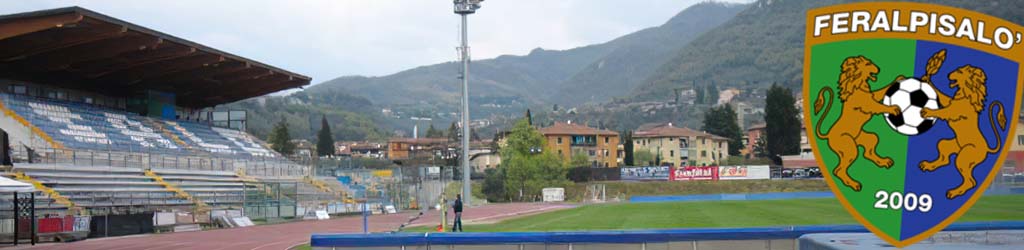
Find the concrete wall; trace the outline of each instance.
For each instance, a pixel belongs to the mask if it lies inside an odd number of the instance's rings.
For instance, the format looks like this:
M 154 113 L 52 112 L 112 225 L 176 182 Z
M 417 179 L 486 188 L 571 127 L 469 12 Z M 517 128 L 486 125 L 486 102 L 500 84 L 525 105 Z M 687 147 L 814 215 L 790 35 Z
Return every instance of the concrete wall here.
M 23 125 L 11 116 L 9 116 L 3 112 L 0 112 L 0 128 L 7 132 L 11 143 L 10 143 L 12 147 L 17 147 L 21 145 L 26 145 L 35 149 L 49 148 L 53 147 L 48 142 L 34 134 L 29 127 Z

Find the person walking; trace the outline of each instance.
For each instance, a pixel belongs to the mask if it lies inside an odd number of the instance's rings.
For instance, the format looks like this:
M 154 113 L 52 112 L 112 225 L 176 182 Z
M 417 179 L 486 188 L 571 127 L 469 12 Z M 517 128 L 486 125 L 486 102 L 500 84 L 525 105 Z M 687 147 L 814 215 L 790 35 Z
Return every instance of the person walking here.
M 452 232 L 462 232 L 462 222 L 461 217 L 463 209 L 463 205 L 460 194 L 456 194 L 456 199 L 453 204 L 453 208 L 455 215 L 454 221 L 453 223 Z

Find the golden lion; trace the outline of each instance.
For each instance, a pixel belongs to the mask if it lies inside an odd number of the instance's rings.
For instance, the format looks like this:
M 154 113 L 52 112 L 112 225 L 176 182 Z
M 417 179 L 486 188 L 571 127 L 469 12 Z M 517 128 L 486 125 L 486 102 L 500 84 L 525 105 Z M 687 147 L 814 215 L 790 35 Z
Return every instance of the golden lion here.
M 819 113 L 823 107 L 824 94 L 829 93 L 828 103 L 814 130 L 817 137 L 828 141 L 828 145 L 838 156 L 839 162 L 832 172 L 845 185 L 859 192 L 862 184 L 849 176 L 848 169 L 859 156 L 858 146 L 864 147 L 864 157 L 880 167 L 887 168 L 893 166 L 893 160 L 888 157 L 882 157 L 877 154 L 876 149 L 878 138 L 876 134 L 862 130 L 864 125 L 875 115 L 886 113 L 896 115 L 902 110 L 895 106 L 888 106 L 881 104 L 887 87 L 872 92 L 868 81 L 877 81 L 878 66 L 864 56 L 847 57 L 843 62 L 838 82 L 839 98 L 843 104 L 839 118 L 826 133 L 821 133 L 821 126 L 830 111 L 834 94 L 830 87 L 824 87 L 819 91 L 814 109 L 815 114 Z
M 1002 142 L 998 132 L 1006 127 L 1006 120 L 1002 103 L 998 101 L 992 102 L 989 106 L 989 121 L 996 138 L 996 144 L 994 148 L 990 148 L 985 138 L 980 131 L 979 117 L 984 108 L 987 92 L 985 84 L 987 79 L 985 72 L 981 69 L 970 65 L 965 65 L 952 72 L 948 76 L 951 88 L 957 88 L 955 95 L 951 98 L 937 91 L 938 100 L 941 108 L 936 110 L 922 109 L 922 117 L 931 117 L 947 121 L 956 136 L 953 138 L 943 139 L 938 142 L 938 158 L 932 161 L 922 161 L 919 166 L 922 171 L 933 171 L 950 163 L 951 154 L 957 154 L 955 165 L 963 180 L 958 186 L 947 191 L 946 195 L 947 199 L 952 199 L 962 195 L 977 185 L 972 173 L 974 168 L 987 158 L 988 154 L 997 153 L 1002 146 Z M 1000 111 L 997 116 L 999 129 L 995 128 L 997 124 L 993 118 L 993 113 L 995 106 Z

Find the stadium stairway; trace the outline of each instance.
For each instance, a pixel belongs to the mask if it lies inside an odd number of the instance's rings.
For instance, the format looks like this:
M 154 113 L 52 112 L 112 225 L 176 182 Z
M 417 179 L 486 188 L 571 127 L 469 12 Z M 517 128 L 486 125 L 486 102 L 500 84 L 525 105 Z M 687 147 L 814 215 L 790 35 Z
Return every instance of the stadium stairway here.
M 259 176 L 258 178 L 261 182 L 272 183 L 294 183 L 296 188 L 295 196 L 291 197 L 298 203 L 308 207 L 312 207 L 329 203 L 341 201 L 345 198 L 340 192 L 334 191 L 329 189 L 326 191 L 308 181 L 313 179 L 301 177 L 287 177 L 265 176 Z
M 22 172 L 14 172 L 13 177 L 18 180 L 27 182 L 34 185 L 33 186 L 45 195 L 44 197 L 50 198 L 59 205 L 64 206 L 69 210 L 74 211 L 78 209 L 72 201 L 66 197 L 62 196 L 56 191 L 54 189 L 47 186 L 38 180 L 34 179 L 26 174 Z
M 177 185 L 169 183 L 160 176 L 156 174 L 153 170 L 145 170 L 144 175 L 153 179 L 154 182 L 158 183 L 162 186 L 167 190 L 173 192 L 176 196 L 180 198 L 185 199 L 195 204 L 197 211 L 209 211 L 209 206 L 204 202 L 194 197 L 189 193 L 178 187 Z
M 343 197 L 343 202 L 353 204 L 356 202 L 352 199 L 362 196 L 357 196 L 353 189 L 349 187 L 338 181 L 336 177 L 326 177 L 322 176 L 320 177 L 316 177 L 317 180 L 333 190 L 337 190 L 337 192 L 341 193 Z
M 226 171 L 206 171 L 171 169 L 152 169 L 153 173 L 161 177 L 163 181 L 179 188 L 190 196 L 211 207 L 224 208 L 240 208 L 243 204 L 243 194 L 247 180 L 235 173 Z
M 37 198 L 37 209 L 50 212 L 61 213 L 76 207 L 92 211 L 94 214 L 108 212 L 115 208 L 151 207 L 155 206 L 168 207 L 191 207 L 195 204 L 190 200 L 181 198 L 145 174 L 143 170 L 134 168 L 92 167 L 40 164 L 18 164 L 8 175 L 25 180 L 32 180 L 42 186 L 46 196 Z

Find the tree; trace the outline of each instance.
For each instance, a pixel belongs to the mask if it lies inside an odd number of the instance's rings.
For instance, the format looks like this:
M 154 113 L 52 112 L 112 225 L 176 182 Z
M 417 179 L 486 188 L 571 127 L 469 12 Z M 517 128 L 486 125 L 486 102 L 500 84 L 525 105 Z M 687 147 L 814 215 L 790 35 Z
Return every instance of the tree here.
M 789 88 L 784 88 L 773 83 L 767 93 L 765 111 L 765 116 L 766 128 L 765 132 L 767 152 L 770 158 L 779 155 L 789 155 L 798 154 L 800 149 L 800 138 L 801 122 L 792 92 Z
M 589 167 L 590 165 L 590 160 L 588 156 L 584 152 L 580 151 L 577 151 L 573 153 L 569 162 L 569 167 Z
M 634 154 L 633 150 L 634 148 L 634 144 L 632 138 L 632 131 L 622 131 L 623 145 L 624 156 L 623 159 L 623 164 L 626 166 L 634 166 Z
M 470 137 L 472 141 L 477 141 L 481 140 L 481 139 L 475 128 L 472 128 L 471 131 L 471 137 Z
M 286 155 L 290 155 L 294 152 L 295 144 L 291 141 L 291 137 L 288 129 L 288 125 L 283 118 L 280 122 L 275 125 L 270 134 L 268 138 L 268 142 L 271 143 L 271 148 L 276 151 L 282 154 Z
M 761 158 L 766 158 L 770 156 L 766 150 L 767 150 L 766 140 L 766 136 L 760 136 L 756 141 L 752 149 L 752 153 L 754 157 Z
M 441 138 L 445 137 L 444 133 L 441 131 L 436 129 L 433 125 L 434 124 L 430 124 L 427 130 L 425 137 L 428 138 Z
M 737 121 L 737 114 L 730 104 L 725 104 L 720 106 L 711 108 L 705 112 L 705 118 L 702 130 L 706 131 L 711 134 L 721 136 L 729 139 L 728 152 L 731 156 L 739 155 L 743 147 L 742 139 L 743 135 L 742 131 Z
M 326 114 L 322 116 L 321 128 L 318 134 L 317 143 L 316 147 L 318 156 L 332 156 L 335 154 L 334 139 L 331 130 L 330 126 L 326 118 Z
M 705 102 L 706 90 L 702 86 L 696 85 L 694 87 L 695 99 L 694 103 L 697 104 L 704 104 Z
M 634 160 L 637 165 L 645 165 L 643 166 L 656 165 L 654 164 L 655 160 L 655 155 L 648 150 L 642 149 L 634 152 Z
M 509 201 L 505 186 L 505 173 L 504 168 L 490 168 L 485 170 L 485 176 L 482 191 L 489 202 L 494 202 Z
M 452 122 L 449 128 L 448 129 L 447 136 L 449 141 L 458 141 L 460 137 L 459 136 L 460 132 L 459 132 L 455 122 Z
M 530 109 L 527 109 L 525 116 L 529 125 L 531 126 L 533 125 L 533 121 L 532 116 Z
M 711 85 L 705 88 L 705 91 L 707 91 L 705 98 L 705 103 L 711 105 L 715 105 L 718 103 L 719 97 L 719 90 L 717 86 L 718 85 Z
M 568 185 L 564 163 L 557 155 L 548 150 L 544 150 L 540 153 L 530 150 L 543 147 L 545 140 L 543 136 L 524 119 L 520 119 L 514 126 L 508 135 L 507 145 L 499 151 L 503 162 L 500 167 L 504 169 L 506 175 L 504 184 L 507 193 L 521 201 L 531 201 L 540 196 L 542 188 Z

